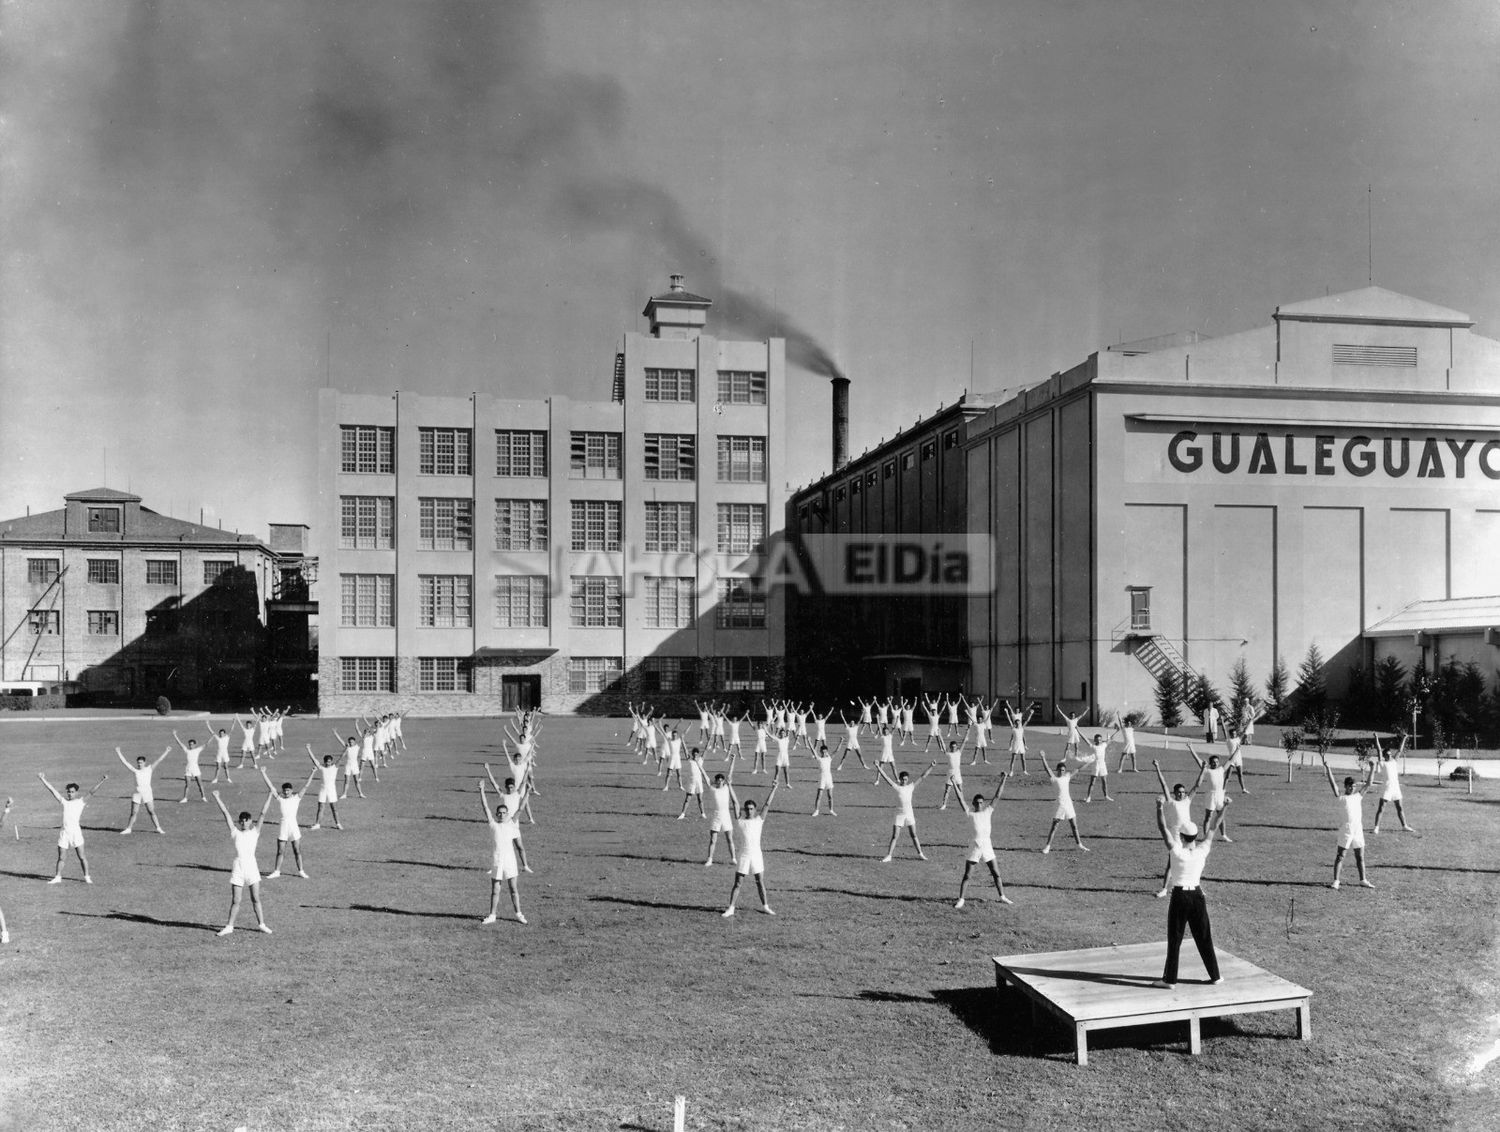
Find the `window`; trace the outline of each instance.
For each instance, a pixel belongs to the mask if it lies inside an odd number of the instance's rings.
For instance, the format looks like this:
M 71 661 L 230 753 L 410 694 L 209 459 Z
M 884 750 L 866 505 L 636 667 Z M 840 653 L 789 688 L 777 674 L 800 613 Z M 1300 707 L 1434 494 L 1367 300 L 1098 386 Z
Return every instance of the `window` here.
M 644 477 L 653 480 L 693 480 L 695 476 L 696 437 L 689 434 L 646 434 L 644 438 Z
M 161 636 L 174 634 L 178 631 L 179 613 L 177 609 L 154 609 L 146 611 L 145 620 L 145 633 L 149 636 Z
M 921 445 L 920 449 L 921 453 L 921 457 L 924 461 L 932 459 L 936 453 L 936 441 L 927 441 Z
M 618 657 L 571 657 L 568 662 L 569 692 L 574 693 L 593 693 L 611 691 L 620 679 L 623 669 L 622 659 Z
M 464 658 L 452 657 L 420 657 L 418 671 L 418 690 L 422 692 L 472 692 L 471 670 Z
M 572 627 L 597 628 L 619 627 L 623 624 L 621 586 L 621 579 L 616 576 L 573 576 L 571 580 L 571 623 Z
M 572 512 L 572 526 L 571 549 L 575 551 L 618 551 L 621 547 L 621 517 L 622 505 L 619 501 L 601 500 L 573 500 L 571 504 Z
M 419 498 L 419 550 L 472 550 L 473 502 L 467 498 Z
M 112 610 L 88 611 L 88 634 L 93 635 L 119 636 L 119 612 Z
M 202 564 L 203 568 L 203 581 L 205 585 L 214 585 L 220 577 L 235 566 L 234 560 L 204 560 Z
M 391 549 L 394 545 L 394 501 L 392 497 L 341 496 L 340 549 Z
M 419 611 L 418 624 L 425 627 L 459 627 L 466 628 L 471 626 L 471 577 L 466 575 L 419 575 Z
M 547 434 L 542 431 L 496 430 L 496 475 L 502 477 L 520 477 L 545 478 L 548 474 L 547 447 Z
M 468 476 L 472 474 L 471 446 L 472 442 L 470 430 L 455 428 L 419 428 L 419 474 Z
M 854 480 L 850 481 L 849 490 L 852 495 L 856 495 L 861 493 L 862 480 L 856 477 Z
M 570 479 L 621 479 L 621 437 L 619 433 L 592 432 L 573 432 L 571 436 L 570 455 Z
M 1147 631 L 1151 630 L 1150 587 L 1130 587 L 1131 629 L 1135 631 Z
M 718 688 L 722 691 L 753 692 L 765 691 L 768 666 L 767 657 L 717 657 Z
M 548 501 L 541 499 L 496 499 L 495 504 L 495 549 L 502 551 L 544 551 L 548 549 Z
M 28 582 L 35 583 L 49 584 L 56 580 L 60 572 L 60 560 L 55 558 L 29 558 L 28 563 Z
M 120 581 L 120 562 L 116 559 L 87 559 L 87 579 L 89 583 L 99 584 L 118 585 Z
M 365 692 L 391 692 L 395 690 L 393 657 L 342 657 L 341 662 L 341 687 L 342 691 Z
M 721 578 L 718 582 L 718 598 L 716 608 L 717 627 L 723 629 L 764 629 L 766 624 L 766 600 L 763 586 L 758 579 L 746 578 Z
M 1332 357 L 1334 365 L 1353 365 L 1416 368 L 1417 360 L 1417 347 L 1364 345 L 1356 344 L 1333 344 Z
M 695 521 L 694 505 L 690 503 L 661 503 L 648 501 L 645 505 L 645 549 L 649 552 L 690 552 L 694 550 Z
M 766 508 L 761 504 L 718 504 L 717 508 L 718 528 L 717 550 L 721 553 L 753 553 L 764 540 Z
M 866 486 L 871 487 L 876 486 L 878 477 L 876 471 L 872 470 L 866 473 L 865 480 Z
M 548 576 L 503 575 L 496 577 L 496 599 L 494 628 L 545 628 L 548 624 Z
M 885 479 L 890 479 L 894 477 L 896 470 L 896 462 L 892 460 L 885 462 L 883 471 Z
M 943 446 L 945 450 L 951 449 L 957 447 L 959 434 L 957 430 L 952 430 L 944 434 L 943 441 Z
M 394 428 L 382 426 L 341 425 L 341 472 L 355 474 L 394 474 Z
M 650 693 L 689 691 L 696 689 L 696 662 L 694 657 L 650 657 L 643 660 L 640 668 L 642 691 Z
M 903 470 L 909 470 L 915 466 L 915 453 L 908 452 L 902 455 L 901 460 L 901 465 Z
M 657 577 L 647 576 L 644 580 L 645 624 L 647 628 L 686 628 L 693 624 L 695 617 L 695 578 Z
M 767 403 L 767 382 L 765 373 L 756 371 L 735 371 L 719 370 L 718 375 L 718 401 L 727 404 L 756 404 L 763 405 Z
M 645 400 L 665 402 L 694 402 L 695 371 L 691 369 L 672 369 L 646 368 L 644 372 L 644 384 Z
M 178 582 L 178 564 L 176 560 L 149 560 L 145 561 L 146 584 L 176 586 Z
M 842 502 L 846 500 L 847 494 L 847 487 L 841 484 L 835 491 L 835 502 Z
M 718 482 L 766 482 L 766 442 L 764 436 L 719 436 L 718 441 Z
M 28 627 L 33 635 L 42 636 L 47 635 L 54 636 L 61 634 L 60 624 L 61 612 L 57 610 L 34 610 L 28 612 Z
M 394 623 L 394 576 L 387 574 L 343 574 L 341 578 L 341 625 L 351 627 L 392 627 Z
M 88 507 L 87 512 L 87 530 L 91 533 L 118 533 L 120 529 L 120 509 L 116 507 Z

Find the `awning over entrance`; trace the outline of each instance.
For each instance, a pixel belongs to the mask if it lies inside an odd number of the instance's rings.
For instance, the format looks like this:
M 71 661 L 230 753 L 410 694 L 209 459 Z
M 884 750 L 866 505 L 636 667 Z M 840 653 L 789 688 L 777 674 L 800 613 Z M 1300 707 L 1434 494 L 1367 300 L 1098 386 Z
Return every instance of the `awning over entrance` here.
M 1407 637 L 1422 634 L 1438 636 L 1461 634 L 1500 633 L 1500 595 L 1478 597 L 1419 600 L 1365 629 L 1364 636 L 1370 638 Z
M 552 656 L 559 650 L 553 647 L 517 648 L 483 647 L 474 652 L 469 660 L 476 665 L 488 665 L 521 667 L 538 664 Z

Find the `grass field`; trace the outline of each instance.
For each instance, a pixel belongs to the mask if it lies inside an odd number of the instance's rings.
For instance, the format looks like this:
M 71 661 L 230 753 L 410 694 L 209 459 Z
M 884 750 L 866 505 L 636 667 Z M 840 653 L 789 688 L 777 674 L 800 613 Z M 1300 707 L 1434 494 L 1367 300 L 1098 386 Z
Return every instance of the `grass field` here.
M 1327 784 L 1309 770 L 1288 787 L 1282 764 L 1251 764 L 1251 794 L 1230 807 L 1234 845 L 1216 846 L 1206 874 L 1216 939 L 1225 948 L 1314 991 L 1312 1044 L 1298 1043 L 1290 1013 L 1205 1022 L 1203 1057 L 1186 1056 L 1186 1026 L 1100 1032 L 1091 1042 L 1091 1066 L 1078 1069 L 1062 1031 L 1038 1032 L 995 991 L 990 955 L 1145 941 L 1163 933 L 1166 903 L 1153 900 L 1165 856 L 1153 823 L 1154 775 L 1112 776 L 1116 803 L 1078 806 L 1089 855 L 1074 852 L 1060 833 L 1051 856 L 1038 854 L 1053 808 L 1044 779 L 1018 778 L 1000 802 L 994 832 L 1012 908 L 975 881 L 966 910 L 953 910 L 968 825 L 956 807 L 940 813 L 938 772 L 916 792 L 926 864 L 905 845 L 883 865 L 892 791 L 845 764 L 834 817 L 811 818 L 812 762 L 803 756 L 766 825 L 767 879 L 776 918 L 755 914 L 752 892 L 733 921 L 720 918 L 732 870 L 703 867 L 707 822 L 673 820 L 682 799 L 626 754 L 617 720 L 551 719 L 544 732 L 537 825 L 523 828 L 535 875 L 521 877 L 528 927 L 504 920 L 485 928 L 489 842 L 474 788 L 484 758 L 500 763 L 495 725 L 478 721 L 409 721 L 410 751 L 366 800 L 341 805 L 346 831 L 306 833 L 308 878 L 264 882 L 271 938 L 247 931 L 216 939 L 227 909 L 230 839 L 213 804 L 178 804 L 181 759 L 171 755 L 156 777 L 165 835 L 120 836 L 131 782 L 110 748 L 155 756 L 171 738 L 165 720 L 0 723 L 0 794 L 17 798 L 0 846 L 0 897 L 13 937 L 0 952 L 0 1129 L 670 1129 L 673 1095 L 686 1094 L 690 1129 L 1150 1129 L 1206 1123 L 1217 1128 L 1494 1128 L 1500 1060 L 1473 1074 L 1465 1066 L 1500 1039 L 1498 799 L 1484 782 L 1476 794 L 1409 780 L 1409 817 L 1423 834 L 1371 837 L 1372 890 L 1327 890 L 1336 819 Z M 58 807 L 34 777 L 41 770 L 57 785 L 112 774 L 83 816 L 96 884 L 44 884 L 53 871 Z M 328 721 L 295 719 L 272 778 L 306 780 L 305 741 L 332 752 Z M 224 793 L 231 810 L 258 809 L 265 791 L 246 769 Z M 740 772 L 740 796 L 764 797 L 766 779 Z M 1186 754 L 1163 754 L 1169 780 L 1188 776 Z M 269 872 L 275 821 L 263 837 L 261 868 Z M 993 779 L 970 769 L 970 792 Z

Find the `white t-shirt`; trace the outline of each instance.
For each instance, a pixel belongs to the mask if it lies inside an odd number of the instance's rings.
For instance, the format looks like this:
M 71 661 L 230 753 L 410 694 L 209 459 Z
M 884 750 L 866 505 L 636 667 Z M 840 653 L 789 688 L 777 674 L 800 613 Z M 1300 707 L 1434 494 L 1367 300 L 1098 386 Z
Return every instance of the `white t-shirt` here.
M 66 799 L 62 802 L 62 828 L 64 832 L 81 833 L 81 815 L 86 803 L 86 799 L 79 797 L 70 800 Z
M 982 809 L 969 811 L 968 816 L 972 826 L 972 841 L 976 847 L 983 848 L 991 845 L 993 808 L 986 807 Z
M 739 839 L 738 854 L 742 856 L 759 854 L 761 850 L 761 841 L 764 817 L 758 815 L 752 818 L 741 818 L 738 823 L 738 835 Z
M 1176 844 L 1169 849 L 1170 861 L 1167 887 L 1195 888 L 1199 886 L 1211 845 L 1211 841 L 1205 840 L 1189 845 Z
M 1361 793 L 1357 791 L 1349 794 L 1341 794 L 1338 799 L 1343 809 L 1343 832 L 1352 832 L 1362 830 L 1362 807 L 1363 797 Z
M 913 818 L 912 799 L 916 785 L 915 781 L 904 784 L 897 784 L 894 788 L 897 795 L 897 815 Z

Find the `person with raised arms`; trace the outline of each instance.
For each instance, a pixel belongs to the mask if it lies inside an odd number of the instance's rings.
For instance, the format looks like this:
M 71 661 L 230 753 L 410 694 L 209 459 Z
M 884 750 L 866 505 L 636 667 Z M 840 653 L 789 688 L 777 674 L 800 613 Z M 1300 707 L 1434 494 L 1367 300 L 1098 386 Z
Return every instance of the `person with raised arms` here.
M 768 721 L 757 721 L 755 725 L 756 740 L 752 756 L 752 774 L 758 774 L 765 771 L 765 762 L 768 751 L 768 742 L 770 725 Z
M 1403 799 L 1397 762 L 1405 748 L 1408 736 L 1403 735 L 1398 750 L 1393 753 L 1382 748 L 1378 735 L 1372 735 L 1379 766 L 1384 776 L 1383 790 L 1376 809 L 1371 833 L 1380 834 L 1381 814 L 1387 802 L 1392 803 L 1402 829 L 1408 832 L 1416 832 L 1406 821 L 1402 804 Z
M 882 859 L 882 863 L 892 862 L 894 850 L 902 828 L 907 829 L 919 859 L 926 860 L 918 835 L 913 807 L 913 796 L 915 788 L 934 770 L 937 764 L 934 760 L 915 782 L 906 771 L 901 771 L 896 779 L 892 779 L 886 772 L 883 764 L 877 767 L 878 773 L 897 794 L 897 808 L 893 818 L 893 828 L 886 855 Z
M 988 800 L 981 792 L 973 795 L 972 808 L 960 792 L 957 799 L 972 823 L 972 842 L 960 883 L 959 892 L 954 908 L 961 909 L 965 906 L 965 894 L 974 864 L 985 862 L 990 872 L 1000 901 L 1005 904 L 1014 903 L 1005 893 L 1002 880 L 996 864 L 996 856 L 992 841 L 992 821 L 995 803 L 1001 796 L 1007 780 L 1006 772 L 1002 772 L 995 790 Z
M 962 740 L 956 739 L 948 740 L 945 753 L 948 764 L 940 810 L 946 809 L 950 790 L 957 801 L 963 802 L 962 752 L 968 737 L 967 730 Z
M 1129 717 L 1123 717 L 1116 711 L 1114 733 L 1120 734 L 1122 738 L 1122 748 L 1116 772 L 1123 773 L 1125 761 L 1129 757 L 1132 773 L 1138 773 L 1137 752 L 1134 724 Z
M 484 768 L 491 785 L 496 791 L 498 804 L 504 805 L 508 813 L 515 819 L 516 825 L 515 842 L 517 858 L 521 871 L 528 873 L 533 872 L 528 863 L 523 839 L 519 829 L 519 816 L 531 790 L 529 779 L 524 779 L 518 789 L 515 777 L 506 776 L 503 787 L 497 783 L 489 764 L 485 763 Z
M 278 879 L 281 875 L 281 866 L 285 849 L 290 845 L 299 877 L 307 878 L 300 850 L 301 833 L 297 819 L 300 802 L 314 780 L 319 777 L 319 768 L 310 775 L 301 791 L 294 791 L 292 783 L 284 781 L 278 794 L 264 768 L 258 768 L 268 790 L 278 803 L 280 820 L 275 859 L 272 872 L 265 879 Z
M 942 701 L 924 695 L 921 703 L 927 722 L 927 733 L 922 751 L 925 755 L 930 747 L 935 741 L 941 753 L 945 748 L 941 724 L 942 716 Z
M 179 805 L 187 803 L 191 786 L 196 783 L 200 793 L 200 800 L 207 803 L 207 796 L 203 789 L 201 778 L 201 767 L 200 762 L 204 749 L 198 745 L 196 739 L 189 739 L 185 744 L 174 729 L 172 733 L 174 739 L 178 744 L 185 758 L 184 777 L 184 789 L 182 797 L 178 801 Z M 226 736 L 226 755 L 227 753 L 227 734 Z
M 1087 708 L 1075 716 L 1070 716 L 1058 706 L 1054 704 L 1057 715 L 1063 719 L 1067 729 L 1064 745 L 1064 756 L 1077 756 L 1081 742 L 1079 724 L 1087 714 Z
M 1107 751 L 1110 741 L 1102 733 L 1096 732 L 1089 744 L 1090 754 L 1084 757 L 1091 761 L 1090 776 L 1083 802 L 1090 803 L 1093 788 L 1096 782 L 1100 784 L 1103 800 L 1114 801 L 1108 792 L 1108 774 Z
M 144 808 L 150 817 L 158 834 L 164 834 L 154 808 L 154 795 L 152 787 L 152 775 L 157 766 L 171 753 L 167 747 L 155 761 L 148 763 L 144 756 L 138 756 L 133 767 L 118 747 L 115 747 L 117 758 L 135 778 L 135 790 L 131 798 L 131 808 L 127 825 L 120 831 L 123 836 L 133 833 L 133 826 L 140 809 Z
M 1227 798 L 1226 786 L 1228 769 L 1221 765 L 1217 755 L 1210 755 L 1206 761 L 1200 758 L 1190 742 L 1187 749 L 1200 768 L 1198 777 L 1189 793 L 1195 793 L 1206 778 L 1209 786 L 1209 797 L 1203 824 L 1206 828 L 1217 815 L 1221 814 Z M 1234 843 L 1225 828 L 1225 819 L 1221 816 L 1215 827 L 1225 843 Z
M 307 743 L 307 752 L 316 770 L 321 777 L 314 823 L 310 826 L 310 830 L 319 830 L 321 826 L 321 814 L 324 804 L 328 806 L 336 829 L 343 829 L 336 810 L 336 802 L 339 798 L 337 779 L 339 767 L 338 763 L 333 755 L 325 755 L 320 763 L 313 751 L 311 745 Z
M 689 801 L 696 801 L 701 819 L 706 817 L 703 801 L 705 778 L 700 747 L 694 746 L 691 750 L 687 761 L 688 779 L 684 786 L 679 775 L 679 785 L 682 785 L 684 796 L 677 820 L 685 820 Z
M 353 733 L 346 740 L 335 727 L 332 732 L 343 748 L 343 784 L 340 799 L 347 798 L 348 791 L 352 782 L 359 798 L 365 798 L 361 782 L 361 758 L 359 740 Z
M 837 816 L 833 806 L 833 754 L 830 753 L 826 742 L 819 742 L 813 754 L 819 769 L 818 785 L 815 791 L 813 817 L 820 816 L 820 803 L 822 796 L 826 793 L 828 806 L 828 816 Z
M 1192 824 L 1191 814 L 1192 794 L 1180 783 L 1175 783 L 1169 792 L 1158 761 L 1153 759 L 1153 765 L 1161 787 L 1163 811 L 1167 825 L 1171 829 L 1176 830 Z M 1171 855 L 1163 875 L 1163 886 L 1154 896 L 1159 899 L 1166 897 L 1170 891 L 1169 884 L 1171 873 Z
M 843 752 L 839 759 L 836 769 L 841 769 L 843 763 L 851 753 L 855 755 L 863 769 L 868 769 L 868 765 L 864 762 L 859 742 L 859 736 L 862 724 L 858 720 L 850 722 L 840 710 L 841 721 L 845 728 L 846 734 L 842 741 L 843 747 Z
M 502 801 L 496 805 L 492 815 L 484 782 L 479 782 L 482 809 L 492 835 L 491 896 L 488 914 L 481 920 L 482 925 L 495 923 L 498 915 L 501 888 L 504 884 L 508 889 L 516 920 L 523 925 L 528 922 L 521 909 L 517 880 L 518 868 L 516 845 L 520 837 L 518 824 L 506 805 Z
M 769 905 L 764 879 L 764 864 L 762 846 L 762 835 L 765 818 L 769 814 L 778 785 L 774 780 L 764 802 L 758 811 L 755 801 L 748 799 L 743 802 L 742 813 L 736 829 L 736 870 L 727 907 L 721 915 L 725 918 L 735 916 L 737 895 L 745 877 L 753 875 L 761 903 L 760 912 L 769 915 L 776 915 Z
M 1052 782 L 1057 794 L 1057 804 L 1042 853 L 1051 853 L 1052 840 L 1059 823 L 1065 820 L 1069 823 L 1079 850 L 1089 852 L 1088 848 L 1082 842 L 1076 819 L 1076 812 L 1070 793 L 1070 785 L 1075 773 L 1083 767 L 1081 762 L 1070 769 L 1067 755 L 1056 763 L 1056 773 L 1047 762 L 1044 753 L 1039 751 L 1042 765 Z
M 877 764 L 877 778 L 873 780 L 872 785 L 878 783 L 884 775 L 884 768 L 888 766 L 893 772 L 896 767 L 893 750 L 894 742 L 894 736 L 890 726 L 882 723 L 877 725 L 877 733 L 881 746 L 880 754 Z
M 235 858 L 231 871 L 231 904 L 227 923 L 217 934 L 226 937 L 235 930 L 235 922 L 241 906 L 244 891 L 248 888 L 259 931 L 271 935 L 271 929 L 266 925 L 260 894 L 261 877 L 256 858 L 259 837 L 264 818 L 274 795 L 268 793 L 258 819 L 248 811 L 241 811 L 237 819 L 232 819 L 218 791 L 211 793 L 224 816 L 235 850 Z
M 713 808 L 713 815 L 710 822 L 708 854 L 704 867 L 711 867 L 719 835 L 724 834 L 732 864 L 737 863 L 733 834 L 733 816 L 738 804 L 731 782 L 734 761 L 731 757 L 728 775 L 721 773 L 715 774 L 709 793 Z
M 256 725 L 253 709 L 251 709 L 251 721 L 242 720 L 237 713 L 234 718 L 236 724 L 241 728 L 242 734 L 240 749 L 240 761 L 237 768 L 242 769 L 248 757 L 252 765 L 257 765 L 257 751 L 255 739 Z M 228 773 L 229 768 L 227 761 L 222 766 L 226 782 L 232 783 Z M 218 775 L 216 768 L 216 776 L 212 784 L 217 783 Z
M 84 851 L 85 842 L 81 824 L 81 816 L 88 797 L 92 797 L 107 779 L 108 775 L 102 775 L 98 783 L 89 791 L 87 796 L 80 796 L 78 783 L 66 783 L 65 793 L 59 793 L 47 780 L 43 774 L 38 773 L 38 778 L 62 807 L 62 820 L 57 847 L 56 874 L 46 883 L 57 884 L 62 882 L 63 865 L 66 849 L 74 849 L 82 870 L 84 883 L 93 883 Z
M 1151 984 L 1158 989 L 1170 988 L 1178 982 L 1180 949 L 1184 930 L 1190 930 L 1211 985 L 1222 981 L 1213 944 L 1207 905 L 1201 887 L 1201 878 L 1218 824 L 1222 821 L 1224 810 L 1220 809 L 1215 820 L 1207 823 L 1201 832 L 1191 821 L 1174 828 L 1167 822 L 1165 799 L 1157 799 L 1157 825 L 1171 857 L 1168 879 L 1171 895 L 1168 914 L 1167 950 L 1162 977 Z
M 1034 702 L 1024 713 L 1017 709 L 1012 709 L 1006 699 L 1003 703 L 1006 719 L 1011 729 L 1008 750 L 1011 759 L 1006 774 L 1014 773 L 1016 761 L 1019 757 L 1021 765 L 1021 773 L 1029 775 L 1026 765 L 1025 727 L 1032 717 L 1036 709 Z
M 778 731 L 775 737 L 777 748 L 775 763 L 772 772 L 772 781 L 774 785 L 779 774 L 786 786 L 790 789 L 789 775 L 790 759 L 790 747 L 794 737 L 792 732 L 783 729 Z
M 227 779 L 230 759 L 229 749 L 231 738 L 228 728 L 220 728 L 215 730 L 210 720 L 206 720 L 205 725 L 210 734 L 215 746 L 214 762 L 215 766 L 215 783 L 221 768 Z M 203 801 L 207 801 L 206 796 Z
M 1353 776 L 1346 776 L 1341 791 L 1328 765 L 1326 754 L 1319 754 L 1331 790 L 1339 803 L 1342 820 L 1333 868 L 1333 880 L 1329 887 L 1335 890 L 1340 889 L 1342 869 L 1346 852 L 1352 849 L 1358 871 L 1360 887 L 1374 888 L 1367 877 L 1364 853 L 1365 844 L 1362 820 L 1362 805 L 1365 792 L 1370 789 L 1376 765 L 1371 761 L 1364 783 L 1358 784 Z

